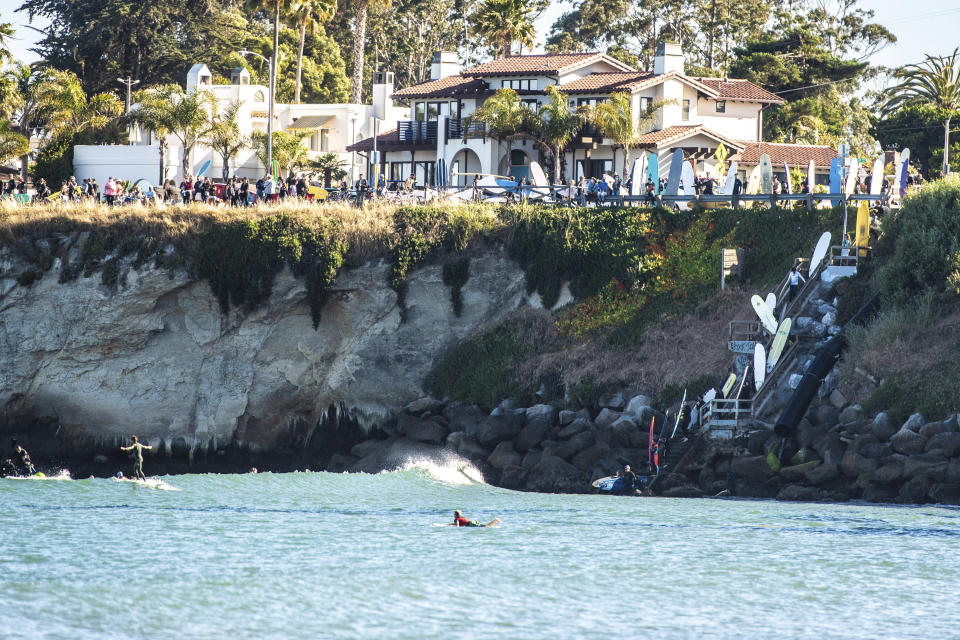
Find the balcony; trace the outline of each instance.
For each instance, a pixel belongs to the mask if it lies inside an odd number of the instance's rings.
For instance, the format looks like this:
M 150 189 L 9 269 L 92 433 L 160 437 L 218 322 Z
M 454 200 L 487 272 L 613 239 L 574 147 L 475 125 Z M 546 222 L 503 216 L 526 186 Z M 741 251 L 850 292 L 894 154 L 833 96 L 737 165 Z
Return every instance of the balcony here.
M 454 118 L 450 118 L 448 121 L 447 140 L 452 140 L 469 138 L 486 137 L 485 123 L 474 121 L 468 123 L 466 119 Z
M 438 127 L 437 121 L 400 121 L 397 128 L 398 142 L 404 145 L 426 145 L 431 144 L 435 145 L 437 141 Z

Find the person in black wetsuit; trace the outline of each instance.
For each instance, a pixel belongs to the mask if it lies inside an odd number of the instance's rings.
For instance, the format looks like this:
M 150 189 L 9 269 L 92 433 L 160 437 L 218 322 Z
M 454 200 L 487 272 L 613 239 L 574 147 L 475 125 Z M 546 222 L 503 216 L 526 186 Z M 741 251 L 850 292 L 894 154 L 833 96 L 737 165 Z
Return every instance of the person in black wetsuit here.
M 32 475 L 36 473 L 36 470 L 27 451 L 22 447 L 19 441 L 14 439 L 12 442 L 15 454 L 15 465 L 16 463 L 18 473 L 24 476 Z
M 16 468 L 12 460 L 8 458 L 3 460 L 0 464 L 0 478 L 16 476 Z
M 621 492 L 625 495 L 633 495 L 635 491 L 636 481 L 636 474 L 631 469 L 629 465 L 625 465 L 622 476 L 623 478 L 623 486 Z

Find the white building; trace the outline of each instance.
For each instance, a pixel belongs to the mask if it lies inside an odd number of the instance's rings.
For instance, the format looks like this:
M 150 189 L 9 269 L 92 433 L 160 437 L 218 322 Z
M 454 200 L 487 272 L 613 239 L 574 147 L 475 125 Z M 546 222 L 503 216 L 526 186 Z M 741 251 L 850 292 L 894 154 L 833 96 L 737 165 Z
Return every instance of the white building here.
M 365 170 L 366 158 L 346 149 L 348 145 L 372 135 L 376 121 L 377 130 L 396 127 L 397 120 L 409 118 L 409 109 L 392 105 L 393 73 L 374 74 L 373 105 L 353 104 L 274 104 L 274 130 L 310 129 L 315 131 L 303 142 L 312 158 L 328 153 L 337 153 L 354 180 Z M 78 178 L 95 177 L 101 184 L 110 176 L 135 182 L 142 179 L 155 184 L 160 176 L 158 139 L 150 131 L 143 131 L 132 147 L 109 145 L 76 147 L 74 159 L 74 173 Z M 237 121 L 242 135 L 248 137 L 255 131 L 267 132 L 268 111 L 268 86 L 251 84 L 249 72 L 241 67 L 232 71 L 230 84 L 213 84 L 213 75 L 205 64 L 196 64 L 187 72 L 186 91 L 206 91 L 211 92 L 220 111 L 240 102 Z M 219 182 L 222 176 L 222 158 L 208 146 L 199 143 L 193 147 L 190 162 L 190 172 L 194 177 L 206 166 L 203 175 Z M 229 174 L 254 179 L 261 177 L 267 172 L 251 148 L 242 150 L 231 163 Z M 168 148 L 166 177 L 180 181 L 183 177 L 180 159 L 184 150 L 175 136 L 169 135 L 167 139 Z
M 710 174 L 716 161 L 712 156 L 721 142 L 734 160 L 746 151 L 749 158 L 761 142 L 763 113 L 768 106 L 783 104 L 783 99 L 748 81 L 724 78 L 695 78 L 683 74 L 683 54 L 678 44 L 660 43 L 652 71 L 639 71 L 602 53 L 544 54 L 509 56 L 461 72 L 455 53 L 437 52 L 432 65 L 431 80 L 393 93 L 393 98 L 409 103 L 413 119 L 398 122 L 397 128 L 380 134 L 376 140 L 381 171 L 388 179 L 403 180 L 413 171 L 419 184 L 434 184 L 437 158 L 445 159 L 450 184 L 467 185 L 475 173 L 526 176 L 532 159 L 541 163 L 552 178 L 553 158 L 526 136 L 514 142 L 509 158 L 505 146 L 488 137 L 483 123 L 466 124 L 465 119 L 499 88 L 514 88 L 523 102 L 536 109 L 545 99 L 545 89 L 552 85 L 569 98 L 570 107 L 601 102 L 617 91 L 631 94 L 635 115 L 644 112 L 651 101 L 671 101 L 659 111 L 651 131 L 642 137 L 631 155 L 635 158 L 640 150 L 658 153 L 661 176 L 667 176 L 674 149 L 683 149 L 688 160 L 696 160 L 701 173 Z M 562 154 L 563 179 L 595 176 L 623 171 L 623 151 L 588 124 Z M 819 172 L 827 172 L 834 151 L 821 148 L 807 155 L 802 145 L 790 145 L 790 150 L 779 149 L 781 159 L 804 168 L 814 158 Z M 373 138 L 348 146 L 349 150 L 367 152 L 373 150 Z

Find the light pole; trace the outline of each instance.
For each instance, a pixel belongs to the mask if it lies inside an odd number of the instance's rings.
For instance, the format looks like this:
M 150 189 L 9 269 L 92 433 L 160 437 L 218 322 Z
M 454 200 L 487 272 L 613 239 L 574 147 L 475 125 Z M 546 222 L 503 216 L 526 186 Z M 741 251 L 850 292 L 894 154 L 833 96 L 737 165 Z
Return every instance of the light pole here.
M 273 58 L 269 59 L 258 53 L 247 50 L 242 50 L 238 52 L 241 56 L 252 55 L 268 63 L 269 84 L 268 97 L 267 148 L 267 173 L 272 175 L 272 139 L 273 125 L 274 103 L 274 65 Z M 273 54 L 276 55 L 276 49 Z
M 134 80 L 129 76 L 126 78 L 117 78 L 118 82 L 126 86 L 126 103 L 125 116 L 129 116 L 131 105 L 131 94 L 132 86 L 140 83 L 140 80 Z M 133 145 L 132 125 L 128 125 L 128 144 Z
M 841 192 L 843 196 L 844 213 L 843 226 L 843 234 L 841 240 L 841 246 L 847 235 L 847 201 L 846 188 L 848 168 L 847 165 L 850 148 L 849 143 L 844 142 L 839 147 L 839 152 L 842 160 L 841 167 Z

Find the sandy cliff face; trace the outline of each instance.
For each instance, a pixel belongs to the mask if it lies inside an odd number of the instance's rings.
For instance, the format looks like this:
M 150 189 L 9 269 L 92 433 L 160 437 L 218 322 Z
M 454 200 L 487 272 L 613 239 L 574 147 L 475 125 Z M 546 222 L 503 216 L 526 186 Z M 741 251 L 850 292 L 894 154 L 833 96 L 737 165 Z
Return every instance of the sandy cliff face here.
M 219 447 L 233 440 L 252 448 L 270 448 L 293 421 L 311 426 L 331 405 L 342 406 L 363 425 L 379 422 L 422 393 L 421 383 L 434 362 L 445 350 L 484 323 L 496 319 L 525 302 L 524 273 L 503 254 L 490 254 L 471 260 L 469 280 L 463 288 L 463 314 L 456 318 L 439 266 L 421 268 L 409 276 L 406 322 L 402 322 L 395 292 L 388 285 L 387 265 L 379 264 L 341 271 L 318 330 L 312 328 L 303 282 L 284 272 L 276 278 L 270 302 L 254 312 L 222 313 L 207 284 L 149 266 L 136 270 L 124 265 L 116 288 L 103 285 L 99 274 L 59 284 L 58 264 L 30 287 L 19 286 L 11 277 L 0 281 L 0 406 L 30 415 L 56 417 L 66 433 L 108 440 L 134 432 L 160 445 L 181 437 L 190 445 Z M 10 258 L 4 258 L 4 274 L 14 272 Z

